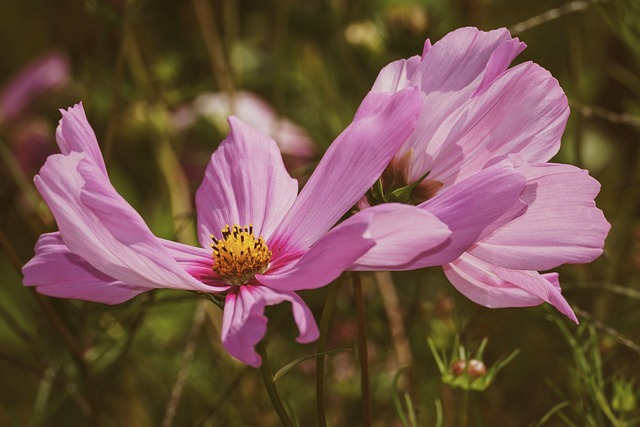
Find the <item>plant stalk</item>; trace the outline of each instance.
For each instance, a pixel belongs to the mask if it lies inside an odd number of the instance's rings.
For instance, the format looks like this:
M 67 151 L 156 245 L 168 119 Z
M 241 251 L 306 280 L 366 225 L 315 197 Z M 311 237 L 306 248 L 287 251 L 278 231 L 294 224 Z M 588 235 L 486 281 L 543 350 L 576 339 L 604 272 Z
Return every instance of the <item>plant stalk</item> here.
M 278 415 L 284 427 L 292 427 L 294 426 L 289 416 L 279 395 L 268 360 L 264 344 L 261 340 L 256 346 L 256 350 L 262 358 L 262 363 L 260 369 L 262 376 L 264 382 L 272 404 Z
M 320 334 L 317 343 L 316 353 L 319 354 L 326 352 L 326 344 L 330 321 L 335 304 L 338 292 L 344 280 L 345 274 L 342 274 L 339 279 L 330 286 L 326 301 L 322 312 L 319 330 Z M 326 419 L 324 403 L 324 386 L 325 356 L 327 356 L 323 354 L 316 358 L 316 400 L 317 422 L 317 427 L 326 427 Z
M 357 344 L 360 367 L 361 379 L 362 424 L 363 427 L 367 427 L 371 426 L 371 402 L 369 386 L 368 355 L 364 303 L 362 292 L 361 277 L 359 272 L 353 272 L 353 282 L 354 296 L 357 310 L 358 328 L 358 335 Z

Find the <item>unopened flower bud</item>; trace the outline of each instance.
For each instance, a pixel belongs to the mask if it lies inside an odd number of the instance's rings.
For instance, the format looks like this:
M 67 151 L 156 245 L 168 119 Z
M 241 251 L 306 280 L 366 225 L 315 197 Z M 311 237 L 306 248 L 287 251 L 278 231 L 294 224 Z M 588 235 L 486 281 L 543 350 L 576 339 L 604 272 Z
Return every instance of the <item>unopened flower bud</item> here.
M 461 375 L 467 372 L 470 378 L 477 378 L 486 374 L 486 367 L 482 361 L 475 359 L 470 359 L 467 369 L 467 364 L 466 360 L 459 360 L 452 364 L 451 368 L 452 368 L 453 373 L 456 377 Z

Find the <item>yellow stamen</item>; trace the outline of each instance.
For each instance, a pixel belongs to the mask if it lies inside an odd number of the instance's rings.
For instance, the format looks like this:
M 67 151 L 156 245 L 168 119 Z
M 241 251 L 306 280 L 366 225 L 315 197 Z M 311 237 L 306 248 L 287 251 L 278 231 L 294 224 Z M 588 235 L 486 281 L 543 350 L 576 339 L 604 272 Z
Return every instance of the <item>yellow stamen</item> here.
M 228 224 L 222 231 L 222 239 L 217 239 L 211 234 L 210 238 L 214 241 L 211 245 L 215 262 L 212 268 L 220 278 L 232 285 L 239 285 L 248 283 L 257 274 L 263 273 L 268 267 L 272 254 L 268 248 L 262 236 L 256 238 L 253 234 L 253 225 L 241 227 L 235 223 L 231 229 Z

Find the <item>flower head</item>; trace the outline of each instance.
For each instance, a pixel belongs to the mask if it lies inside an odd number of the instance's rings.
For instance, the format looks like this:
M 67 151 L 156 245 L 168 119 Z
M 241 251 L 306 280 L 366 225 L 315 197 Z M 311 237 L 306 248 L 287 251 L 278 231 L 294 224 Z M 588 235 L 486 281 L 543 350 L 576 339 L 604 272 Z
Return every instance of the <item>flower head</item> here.
M 309 342 L 317 338 L 318 332 L 312 313 L 295 291 L 320 287 L 330 282 L 363 255 L 382 258 L 390 265 L 408 263 L 413 255 L 399 249 L 419 244 L 434 247 L 445 241 L 450 233 L 447 227 L 431 214 L 400 205 L 385 205 L 357 214 L 333 227 L 371 185 L 412 130 L 420 107 L 419 93 L 412 88 L 392 95 L 372 94 L 359 109 L 352 124 L 336 139 L 299 195 L 297 182 L 285 170 L 280 153 L 274 141 L 235 117 L 229 119 L 231 131 L 212 156 L 203 181 L 196 194 L 199 248 L 156 238 L 135 210 L 118 194 L 110 183 L 98 144 L 81 104 L 64 111 L 56 134 L 61 153 L 50 157 L 35 179 L 36 185 L 55 217 L 60 231 L 41 236 L 36 246 L 36 255 L 24 268 L 24 283 L 47 295 L 117 304 L 153 288 L 170 288 L 221 294 L 225 297 L 222 330 L 223 345 L 234 357 L 255 367 L 262 362 L 254 347 L 265 335 L 267 320 L 263 313 L 266 305 L 289 301 L 299 330 L 298 342 Z M 364 145 L 374 137 L 382 143 L 380 150 L 364 150 Z M 415 228 L 425 223 L 429 226 L 416 233 Z
M 477 303 L 490 307 L 529 306 L 548 302 L 575 321 L 575 315 L 561 294 L 557 273 L 540 274 L 537 270 L 548 270 L 561 264 L 590 262 L 601 254 L 609 224 L 594 203 L 600 185 L 584 171 L 572 166 L 547 162 L 557 153 L 569 113 L 567 100 L 556 79 L 547 70 L 529 61 L 510 68 L 510 63 L 526 46 L 505 29 L 484 32 L 474 28 L 460 28 L 433 45 L 427 39 L 422 55 L 391 63 L 382 70 L 373 86 L 372 92 L 390 94 L 411 87 L 421 90 L 423 105 L 416 129 L 397 152 L 378 182 L 359 203 L 361 208 L 384 202 L 403 202 L 433 213 L 453 231 L 450 240 L 437 251 L 427 251 L 402 268 L 407 269 L 442 264 L 448 278 L 458 290 Z

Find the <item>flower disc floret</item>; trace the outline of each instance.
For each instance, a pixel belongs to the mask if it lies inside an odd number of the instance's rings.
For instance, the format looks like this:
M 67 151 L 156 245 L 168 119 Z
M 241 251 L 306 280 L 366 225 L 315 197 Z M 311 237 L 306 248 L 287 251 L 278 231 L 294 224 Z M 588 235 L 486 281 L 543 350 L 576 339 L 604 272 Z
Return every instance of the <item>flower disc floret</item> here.
M 250 282 L 256 274 L 263 274 L 268 267 L 272 254 L 261 235 L 256 238 L 253 233 L 253 224 L 241 227 L 235 223 L 231 229 L 228 224 L 222 231 L 222 239 L 218 239 L 211 235 L 214 263 L 213 270 L 223 280 L 232 285 L 241 285 Z

